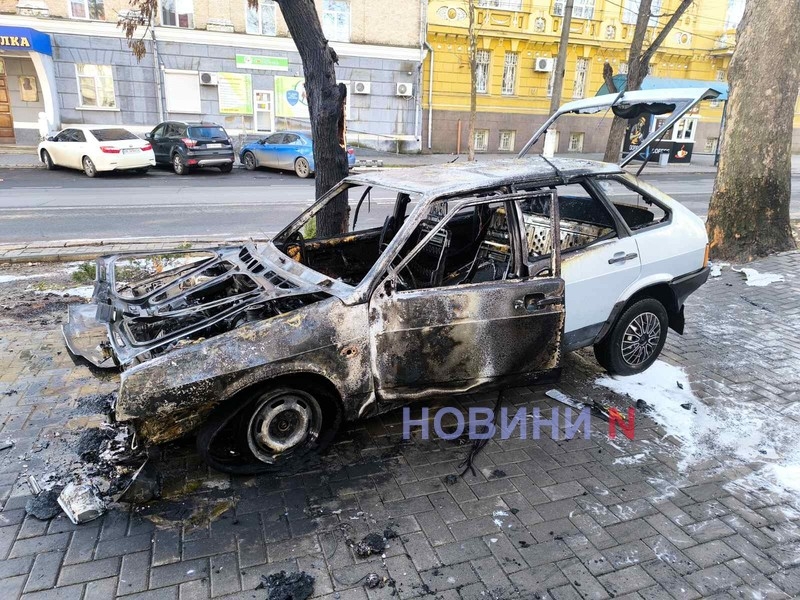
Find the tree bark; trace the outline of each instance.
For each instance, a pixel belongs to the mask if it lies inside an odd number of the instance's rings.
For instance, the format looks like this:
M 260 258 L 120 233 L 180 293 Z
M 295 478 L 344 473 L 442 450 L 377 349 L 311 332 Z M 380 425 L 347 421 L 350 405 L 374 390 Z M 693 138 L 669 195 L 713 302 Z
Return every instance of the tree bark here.
M 643 51 L 644 43 L 652 8 L 652 0 L 641 0 L 632 42 L 629 54 L 629 69 L 627 78 L 626 91 L 632 91 L 639 90 L 649 71 L 649 64 L 654 55 L 672 29 L 694 0 L 682 0 L 680 4 L 662 29 L 647 49 Z M 627 124 L 625 120 L 614 116 L 603 160 L 614 163 L 618 162 Z M 608 75 L 604 65 L 604 78 L 607 82 L 613 75 L 613 71 L 608 64 Z
M 290 33 L 298 50 L 303 65 L 311 126 L 314 143 L 315 179 L 316 197 L 320 197 L 349 174 L 345 141 L 345 116 L 346 86 L 336 83 L 335 66 L 338 62 L 338 57 L 325 38 L 313 0 L 277 0 Z M 331 201 L 317 216 L 317 235 L 322 238 L 347 231 L 349 216 L 348 194 L 344 192 Z
M 791 146 L 794 110 L 800 85 L 800 0 L 748 0 L 738 30 L 737 41 L 728 74 L 730 84 L 726 128 L 722 143 L 719 166 L 709 209 L 707 226 L 713 257 L 733 261 L 745 261 L 774 252 L 795 248 L 791 232 L 789 205 L 791 188 Z
M 468 0 L 468 12 L 469 16 L 468 35 L 468 53 L 470 73 L 470 109 L 468 131 L 468 154 L 467 161 L 475 161 L 475 125 L 477 113 L 477 37 L 475 29 L 476 22 L 475 8 L 474 4 L 476 0 Z

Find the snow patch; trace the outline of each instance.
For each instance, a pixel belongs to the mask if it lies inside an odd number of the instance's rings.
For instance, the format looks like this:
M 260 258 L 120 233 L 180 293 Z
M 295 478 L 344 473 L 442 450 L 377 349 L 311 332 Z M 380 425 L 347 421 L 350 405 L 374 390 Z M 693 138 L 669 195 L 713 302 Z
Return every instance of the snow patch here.
M 64 297 L 70 296 L 74 296 L 87 299 L 91 299 L 94 291 L 94 286 L 79 286 L 62 290 L 35 290 L 35 293 L 40 294 L 51 294 Z
M 781 282 L 785 281 L 785 277 L 782 275 L 770 273 L 761 273 L 755 269 L 743 267 L 741 268 L 731 268 L 735 272 L 745 274 L 747 286 L 764 287 L 776 282 Z
M 58 275 L 58 273 L 50 272 L 46 273 L 31 275 L 0 275 L 0 284 L 13 282 L 18 281 L 34 279 L 40 279 L 49 278 Z
M 671 436 L 681 442 L 682 459 L 679 463 L 680 470 L 697 461 L 714 457 L 737 458 L 746 463 L 767 463 L 772 458 L 782 457 L 787 466 L 800 465 L 800 453 L 796 441 L 796 424 L 790 419 L 784 419 L 759 403 L 742 401 L 734 396 L 702 401 L 693 394 L 689 380 L 684 370 L 661 361 L 656 361 L 649 369 L 637 375 L 626 377 L 600 377 L 596 383 L 622 395 L 628 395 L 634 400 L 643 399 L 652 409 L 648 414 Z M 774 472 L 775 477 L 789 480 L 795 471 L 788 469 Z
M 710 265 L 710 277 L 717 277 L 721 276 L 722 269 L 725 267 L 729 267 L 730 263 L 723 262 L 717 263 L 712 262 Z

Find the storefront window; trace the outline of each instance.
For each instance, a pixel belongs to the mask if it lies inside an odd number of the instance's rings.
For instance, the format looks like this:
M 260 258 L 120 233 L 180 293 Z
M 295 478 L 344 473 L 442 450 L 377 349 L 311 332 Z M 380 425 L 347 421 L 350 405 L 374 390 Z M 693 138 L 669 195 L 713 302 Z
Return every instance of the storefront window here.
M 193 4 L 192 0 L 161 0 L 162 25 L 185 28 L 194 28 L 193 15 Z
M 68 4 L 70 17 L 76 19 L 82 19 L 105 20 L 103 0 L 69 0 Z
M 321 19 L 324 35 L 331 41 L 349 42 L 350 38 L 350 8 L 348 0 L 324 0 Z
M 112 66 L 106 65 L 77 64 L 76 68 L 82 108 L 116 108 L 116 104 L 112 71 Z
M 277 6 L 273 0 L 261 0 L 257 8 L 253 8 L 245 0 L 247 13 L 246 30 L 247 34 L 254 34 L 276 36 L 276 14 Z

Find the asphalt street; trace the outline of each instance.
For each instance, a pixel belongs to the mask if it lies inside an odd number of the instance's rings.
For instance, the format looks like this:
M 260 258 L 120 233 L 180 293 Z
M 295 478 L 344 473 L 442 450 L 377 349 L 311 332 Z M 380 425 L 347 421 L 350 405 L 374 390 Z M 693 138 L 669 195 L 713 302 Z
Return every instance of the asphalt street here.
M 50 172 L 38 169 L 0 169 L 0 242 L 18 242 L 87 239 L 102 240 L 126 238 L 193 237 L 260 237 L 273 235 L 314 201 L 314 181 L 298 179 L 294 174 L 271 171 L 248 172 L 240 169 L 226 175 L 214 170 L 199 171 L 183 177 L 176 176 L 171 171 L 156 169 L 139 176 L 113 173 L 90 179 L 78 171 L 62 170 Z M 701 216 L 705 216 L 713 185 L 713 174 L 656 173 L 648 177 L 645 172 L 644 179 L 666 192 Z M 374 209 L 393 202 L 393 197 L 385 193 L 373 195 L 373 202 L 379 205 L 359 219 L 365 225 L 382 223 L 386 210 Z M 800 176 L 793 179 L 792 218 L 800 218 Z

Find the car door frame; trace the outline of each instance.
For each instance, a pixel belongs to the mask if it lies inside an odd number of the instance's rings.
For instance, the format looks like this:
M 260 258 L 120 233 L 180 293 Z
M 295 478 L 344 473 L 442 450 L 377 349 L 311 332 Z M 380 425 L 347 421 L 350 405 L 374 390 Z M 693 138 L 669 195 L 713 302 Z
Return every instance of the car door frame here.
M 164 147 L 165 133 L 170 122 L 162 122 L 151 130 L 148 140 L 151 144 L 155 156 L 156 164 L 161 165 L 167 164 L 169 162 L 163 157 L 165 156 Z M 161 137 L 156 138 L 156 133 L 160 128 L 162 131 Z
M 64 146 L 69 143 L 67 137 L 74 128 L 65 128 L 60 131 L 54 136 L 52 140 L 45 148 L 49 153 L 54 164 L 60 166 L 67 166 L 65 159 L 67 148 Z
M 519 385 L 559 374 L 560 369 L 561 344 L 564 322 L 564 282 L 560 275 L 560 247 L 550 255 L 550 273 L 544 277 L 532 277 L 528 270 L 527 252 L 523 251 L 524 232 L 519 201 L 537 195 L 558 196 L 554 190 L 536 190 L 455 201 L 445 215 L 395 267 L 391 266 L 404 244 L 393 241 L 394 254 L 369 295 L 370 347 L 373 383 L 378 401 L 388 405 L 449 393 L 457 393 L 501 386 Z M 409 290 L 398 290 L 399 274 L 405 267 L 462 208 L 499 202 L 505 203 L 515 273 L 513 277 L 494 281 Z M 552 235 L 559 238 L 558 203 L 554 200 L 550 204 Z M 416 218 L 404 226 L 406 241 L 423 219 L 419 213 Z M 418 327 L 408 324 L 408 309 L 422 317 Z M 459 379 L 453 379 L 446 370 L 453 367 L 461 370 Z M 483 354 L 478 347 L 463 345 L 466 340 L 485 345 Z M 519 318 L 539 327 L 525 328 Z M 499 305 L 496 301 L 512 299 L 509 305 Z M 537 354 L 534 358 L 526 351 L 526 347 Z M 482 356 L 477 364 L 470 356 Z M 430 375 L 420 374 L 422 369 L 430 370 Z M 480 363 L 484 368 L 472 368 Z

